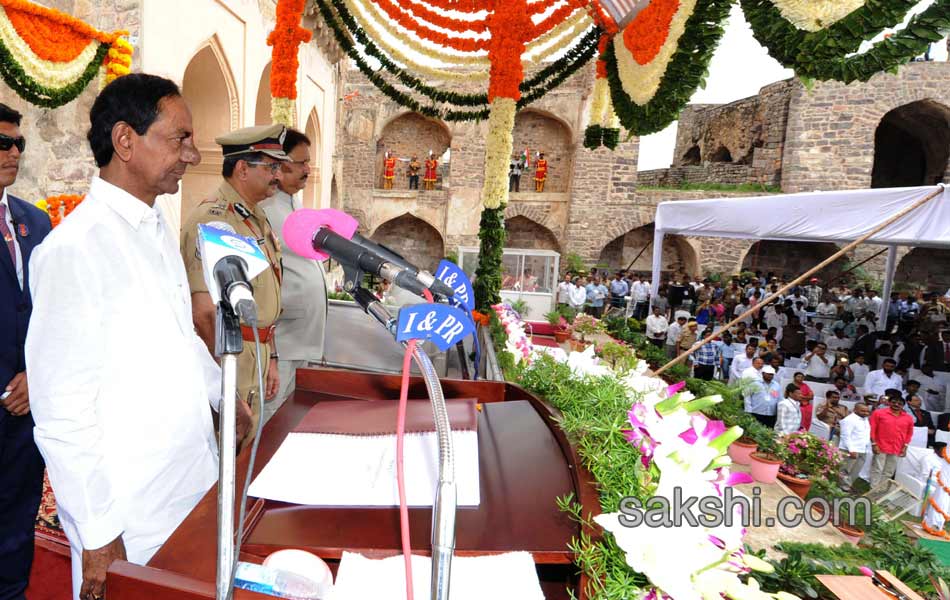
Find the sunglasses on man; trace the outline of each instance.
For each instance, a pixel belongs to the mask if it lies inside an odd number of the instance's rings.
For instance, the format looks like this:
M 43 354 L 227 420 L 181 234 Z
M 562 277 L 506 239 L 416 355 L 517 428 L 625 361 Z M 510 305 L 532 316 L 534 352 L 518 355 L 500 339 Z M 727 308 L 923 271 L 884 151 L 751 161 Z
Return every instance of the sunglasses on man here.
M 16 138 L 2 134 L 0 134 L 0 151 L 9 151 L 14 145 L 22 154 L 25 149 L 26 141 L 23 136 L 16 137 Z

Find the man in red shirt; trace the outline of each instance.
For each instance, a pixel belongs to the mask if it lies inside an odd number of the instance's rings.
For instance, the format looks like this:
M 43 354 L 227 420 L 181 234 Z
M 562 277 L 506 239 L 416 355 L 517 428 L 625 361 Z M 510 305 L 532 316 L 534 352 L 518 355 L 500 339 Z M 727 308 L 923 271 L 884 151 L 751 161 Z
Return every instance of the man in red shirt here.
M 905 455 L 913 434 L 914 418 L 903 409 L 904 402 L 899 390 L 886 390 L 888 407 L 879 409 L 873 412 L 870 418 L 871 439 L 873 456 L 869 494 L 876 495 L 886 490 L 888 482 L 896 470 L 898 459 Z

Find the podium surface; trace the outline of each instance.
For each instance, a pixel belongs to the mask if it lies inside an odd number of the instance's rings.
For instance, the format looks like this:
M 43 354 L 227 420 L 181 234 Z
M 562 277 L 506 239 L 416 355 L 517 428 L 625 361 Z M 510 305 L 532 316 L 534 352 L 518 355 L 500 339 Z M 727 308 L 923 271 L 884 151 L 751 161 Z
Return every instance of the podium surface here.
M 471 556 L 518 551 L 531 552 L 548 598 L 567 597 L 567 586 L 580 593 L 568 543 L 581 529 L 556 507 L 556 498 L 571 494 L 595 514 L 600 511 L 597 495 L 588 473 L 579 465 L 575 452 L 552 419 L 552 410 L 518 386 L 506 383 L 442 380 L 445 398 L 476 398 L 481 405 L 477 420 L 481 501 L 478 507 L 459 507 L 457 511 L 456 556 Z M 249 497 L 241 560 L 260 563 L 270 553 L 287 548 L 301 548 L 324 558 L 333 569 L 344 551 L 355 551 L 376 559 L 401 553 L 398 507 L 346 508 L 303 506 Z M 316 403 L 340 400 L 397 401 L 400 377 L 327 369 L 299 369 L 296 390 L 263 430 L 254 476 L 261 471 L 286 437 Z M 150 577 L 167 576 L 214 584 L 217 526 L 217 487 L 212 488 L 147 565 Z M 432 509 L 409 508 L 411 539 L 414 553 L 429 555 Z M 240 492 L 250 455 L 246 450 L 237 459 L 237 485 Z M 428 397 L 421 378 L 412 378 L 408 397 L 419 399 Z M 121 589 L 131 589 L 134 575 L 125 574 Z M 109 593 L 109 600 L 134 597 Z M 314 461 L 333 460 L 333 456 L 313 457 Z

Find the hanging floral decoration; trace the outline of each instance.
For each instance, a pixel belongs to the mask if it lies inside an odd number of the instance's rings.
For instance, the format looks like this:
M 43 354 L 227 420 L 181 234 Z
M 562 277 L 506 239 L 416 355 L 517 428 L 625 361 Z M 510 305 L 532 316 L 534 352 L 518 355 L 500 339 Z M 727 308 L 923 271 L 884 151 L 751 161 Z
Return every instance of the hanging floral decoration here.
M 613 151 L 619 143 L 619 122 L 616 116 L 610 96 L 609 83 L 607 77 L 607 67 L 604 58 L 599 58 L 596 63 L 596 77 L 592 93 L 592 97 L 589 124 L 585 131 L 584 146 L 589 149 L 596 149 L 603 145 Z M 611 36 L 606 30 L 601 36 L 598 46 L 599 55 L 603 57 Z M 613 26 L 614 32 L 617 26 Z
M 742 8 L 757 40 L 783 65 L 794 69 L 799 77 L 818 80 L 866 81 L 878 72 L 891 71 L 925 53 L 930 44 L 945 38 L 950 30 L 950 0 L 936 0 L 927 8 L 910 19 L 906 26 L 872 45 L 866 52 L 859 52 L 862 43 L 873 39 L 886 29 L 899 26 L 913 8 L 921 4 L 921 0 L 850 0 L 835 2 L 824 0 L 741 0 Z
M 103 74 L 103 84 L 130 72 L 133 48 L 123 37 L 129 32 L 119 31 L 111 33 L 100 32 L 84 22 L 64 13 L 23 0 L 0 0 L 0 76 L 23 99 L 35 105 L 50 108 L 61 106 L 75 99 L 89 84 L 97 74 Z
M 272 46 L 271 79 L 271 116 L 273 122 L 292 127 L 295 121 L 295 101 L 297 97 L 298 45 L 309 42 L 313 32 L 300 26 L 306 0 L 279 0 L 276 9 L 276 22 L 274 30 L 267 36 L 267 45 Z
M 54 195 L 36 202 L 36 206 L 47 213 L 54 228 L 61 223 L 62 219 L 69 215 L 84 199 L 86 195 Z
M 731 6 L 731 0 L 652 0 L 621 33 L 617 34 L 607 45 L 601 57 L 605 64 L 614 110 L 621 124 L 633 135 L 645 135 L 657 132 L 676 120 L 696 89 L 704 84 L 709 63 L 724 31 L 724 23 Z

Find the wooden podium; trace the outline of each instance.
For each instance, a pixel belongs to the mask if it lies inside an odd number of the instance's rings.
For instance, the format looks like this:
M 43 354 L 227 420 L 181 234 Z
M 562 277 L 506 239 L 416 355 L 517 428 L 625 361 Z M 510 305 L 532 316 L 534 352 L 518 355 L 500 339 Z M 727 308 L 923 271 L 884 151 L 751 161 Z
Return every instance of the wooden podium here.
M 446 398 L 477 398 L 482 407 L 478 414 L 478 432 L 481 504 L 477 507 L 458 507 L 456 556 L 470 556 L 528 550 L 534 558 L 545 595 L 549 599 L 568 598 L 568 587 L 581 598 L 585 581 L 578 574 L 566 545 L 581 529 L 556 507 L 556 498 L 572 493 L 593 514 L 599 513 L 599 500 L 591 478 L 553 418 L 555 411 L 520 387 L 508 383 L 441 380 Z M 320 508 L 249 498 L 244 536 L 241 547 L 241 560 L 259 563 L 270 553 L 287 548 L 301 548 L 324 558 L 334 572 L 345 549 L 376 558 L 401 554 L 398 508 Z M 145 567 L 117 561 L 108 571 L 107 600 L 129 600 L 142 598 L 187 600 L 213 598 L 216 564 L 216 487 L 212 488 Z M 316 403 L 343 400 L 398 400 L 400 377 L 329 369 L 302 369 L 297 372 L 297 389 L 263 429 L 254 475 L 261 471 L 287 435 Z M 409 509 L 413 552 L 430 554 L 431 509 Z M 408 398 L 427 398 L 422 378 L 412 378 Z M 237 458 L 239 496 L 249 457 L 247 450 Z M 234 598 L 267 598 L 258 594 L 238 590 Z M 314 457 L 314 461 L 334 459 L 330 457 Z

